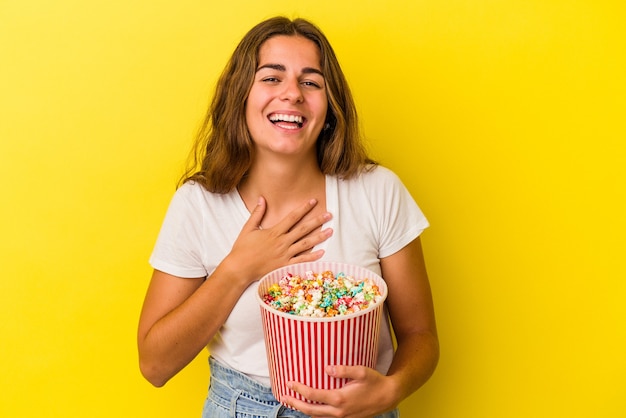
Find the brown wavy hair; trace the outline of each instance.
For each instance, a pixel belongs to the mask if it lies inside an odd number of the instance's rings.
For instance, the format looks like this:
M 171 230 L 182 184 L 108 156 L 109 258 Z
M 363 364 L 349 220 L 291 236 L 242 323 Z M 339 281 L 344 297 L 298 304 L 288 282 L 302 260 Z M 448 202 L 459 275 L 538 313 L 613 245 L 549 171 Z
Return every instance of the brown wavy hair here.
M 322 71 L 325 77 L 328 106 L 325 128 L 320 132 L 316 145 L 318 163 L 322 173 L 345 178 L 350 178 L 369 165 L 376 163 L 368 157 L 361 138 L 356 109 L 348 84 L 331 45 L 319 28 L 307 20 L 299 18 L 293 20 L 280 16 L 263 21 L 251 29 L 241 40 L 219 78 L 209 110 L 200 128 L 191 152 L 186 172 L 181 178 L 179 186 L 188 181 L 198 182 L 210 192 L 227 193 L 236 188 L 247 173 L 251 164 L 253 151 L 253 142 L 248 130 L 245 115 L 246 102 L 258 64 L 258 55 L 261 45 L 270 38 L 278 35 L 301 36 L 313 41 L 320 49 Z

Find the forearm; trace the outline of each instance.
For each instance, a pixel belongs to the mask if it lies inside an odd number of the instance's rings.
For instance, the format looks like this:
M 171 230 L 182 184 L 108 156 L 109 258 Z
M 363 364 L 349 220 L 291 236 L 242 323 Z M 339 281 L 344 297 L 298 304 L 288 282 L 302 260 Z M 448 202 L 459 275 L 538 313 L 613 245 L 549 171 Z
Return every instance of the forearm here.
M 387 374 L 389 383 L 398 403 L 422 386 L 434 372 L 439 356 L 439 345 L 437 335 L 434 309 L 430 286 L 423 256 L 420 237 L 418 237 L 398 252 L 381 260 L 382 272 L 388 286 L 387 304 L 392 326 L 396 337 L 397 347 L 391 366 Z
M 436 367 L 439 353 L 437 339 L 434 334 L 427 332 L 410 334 L 398 339 L 399 345 L 387 375 L 383 375 L 372 369 L 360 366 L 349 366 L 333 365 L 326 368 L 326 372 L 332 377 L 348 379 L 349 383 L 337 390 L 316 389 L 299 382 L 290 382 L 290 388 L 313 403 L 307 402 L 291 396 L 284 397 L 283 401 L 306 414 L 313 416 L 332 416 L 373 417 L 392 410 L 427 381 Z
M 392 393 L 395 398 L 394 400 L 395 406 L 421 387 L 432 375 L 437 365 L 439 357 L 439 345 L 437 336 L 431 332 L 427 331 L 420 333 L 415 333 L 400 337 L 398 337 L 398 346 L 391 365 L 387 375 L 391 380 L 393 387 Z
M 153 324 L 146 332 L 139 336 L 138 342 L 140 361 L 140 367 L 143 375 L 155 386 L 161 386 L 193 360 L 197 354 L 204 349 L 226 320 L 247 285 L 238 283 L 229 272 L 218 269 L 206 280 L 188 297 L 181 303 Z
M 331 218 L 328 213 L 302 220 L 318 202 L 313 199 L 289 213 L 286 217 L 271 228 L 260 230 L 259 225 L 265 213 L 265 200 L 261 198 L 233 245 L 230 254 L 226 256 L 207 280 L 202 278 L 186 279 L 155 270 L 148 290 L 141 314 L 138 335 L 140 368 L 146 379 L 157 386 L 161 386 L 191 361 L 209 342 L 223 325 L 246 288 L 265 273 L 286 264 L 318 260 L 322 255 L 324 250 L 307 251 L 327 239 L 333 232 L 329 229 L 313 232 Z

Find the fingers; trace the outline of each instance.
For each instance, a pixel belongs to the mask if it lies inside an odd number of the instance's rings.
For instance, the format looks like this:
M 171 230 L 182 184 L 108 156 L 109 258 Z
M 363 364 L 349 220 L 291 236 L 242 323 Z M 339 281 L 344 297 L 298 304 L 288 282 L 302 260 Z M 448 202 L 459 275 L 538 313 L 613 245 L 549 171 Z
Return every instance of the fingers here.
M 328 399 L 333 397 L 333 394 L 326 390 L 315 389 L 299 383 L 291 382 L 288 385 L 291 389 L 303 396 L 305 399 L 309 400 L 309 402 L 301 400 L 292 396 L 287 395 L 281 396 L 281 401 L 302 412 L 310 416 L 326 417 L 337 416 L 338 410 L 332 404 L 333 399 Z
M 330 376 L 336 378 L 343 378 L 351 380 L 363 380 L 366 378 L 367 374 L 370 369 L 363 366 L 356 366 L 334 365 L 330 365 L 325 367 L 325 372 Z
M 259 196 L 257 204 L 253 210 L 248 220 L 245 224 L 244 228 L 249 230 L 253 230 L 258 229 L 265 214 L 266 208 L 266 202 L 263 196 Z
M 307 202 L 294 210 L 281 221 L 276 225 L 280 233 L 286 233 L 292 229 L 294 225 L 298 224 L 307 213 L 308 213 L 317 205 L 318 201 L 316 199 L 312 199 Z
M 289 381 L 286 386 L 310 402 L 306 402 L 291 396 L 282 396 L 282 401 L 308 415 L 315 417 L 372 417 L 391 405 L 381 404 L 380 399 L 372 395 L 377 389 L 382 387 L 384 377 L 374 370 L 363 366 L 332 365 L 325 367 L 325 373 L 334 378 L 345 378 L 349 381 L 339 389 L 317 389 L 295 381 Z
M 284 235 L 290 247 L 284 253 L 290 257 L 292 263 L 295 262 L 312 261 L 318 259 L 322 256 L 323 252 L 317 252 L 301 257 L 303 253 L 307 252 L 317 245 L 330 237 L 333 232 L 330 228 L 324 230 L 313 232 L 333 217 L 328 211 L 305 220 L 302 219 L 319 203 L 316 199 L 311 199 L 291 212 L 271 229 L 280 235 Z
M 273 228 L 280 234 L 285 234 L 291 231 L 292 228 L 302 220 L 304 216 L 312 210 L 318 203 L 317 199 L 310 199 L 309 201 L 292 211 Z M 266 202 L 263 196 L 259 196 L 258 202 L 245 225 L 247 229 L 258 229 L 265 214 L 267 206 Z M 330 214 L 324 214 L 322 217 L 305 225 L 298 225 L 299 235 L 297 238 L 304 236 L 327 221 L 331 218 Z
M 332 230 L 329 228 L 319 231 L 313 232 L 332 218 L 331 214 L 327 212 L 309 219 L 297 223 L 292 229 L 287 231 L 286 234 L 291 242 L 295 244 L 291 248 L 291 253 L 293 256 L 309 250 L 318 244 L 329 238 L 332 234 Z
M 328 229 L 323 230 L 299 240 L 292 245 L 290 249 L 291 254 L 293 254 L 290 261 L 292 263 L 297 263 L 301 262 L 314 261 L 322 257 L 324 253 L 322 249 L 311 252 L 307 251 L 329 238 L 333 233 L 332 229 L 328 228 Z
M 333 233 L 332 229 L 318 230 L 321 226 L 332 218 L 330 212 L 306 217 L 319 202 L 315 199 L 311 199 L 295 209 L 273 226 L 265 229 L 273 233 L 263 235 L 265 240 L 264 247 L 275 255 L 268 258 L 273 260 L 277 254 L 283 265 L 318 260 L 323 256 L 324 250 L 310 251 L 317 245 L 328 239 Z M 260 196 L 257 203 L 243 227 L 242 231 L 252 232 L 261 229 L 260 226 L 267 212 L 267 203 L 264 197 Z M 263 238 L 254 233 L 255 238 L 242 238 L 242 242 L 259 246 L 258 240 Z

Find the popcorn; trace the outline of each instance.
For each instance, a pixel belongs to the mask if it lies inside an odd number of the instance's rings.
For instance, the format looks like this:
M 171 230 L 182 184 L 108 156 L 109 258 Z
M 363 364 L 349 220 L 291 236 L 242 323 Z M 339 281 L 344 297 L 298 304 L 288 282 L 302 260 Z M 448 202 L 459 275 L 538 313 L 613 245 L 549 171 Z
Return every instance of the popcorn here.
M 369 278 L 358 280 L 341 272 L 336 275 L 331 271 L 316 273 L 308 270 L 303 277 L 289 273 L 282 277 L 279 282 L 270 286 L 263 298 L 264 303 L 282 312 L 300 316 L 317 317 L 330 317 L 348 315 L 366 309 L 380 301 L 382 297 L 380 290 L 376 284 Z

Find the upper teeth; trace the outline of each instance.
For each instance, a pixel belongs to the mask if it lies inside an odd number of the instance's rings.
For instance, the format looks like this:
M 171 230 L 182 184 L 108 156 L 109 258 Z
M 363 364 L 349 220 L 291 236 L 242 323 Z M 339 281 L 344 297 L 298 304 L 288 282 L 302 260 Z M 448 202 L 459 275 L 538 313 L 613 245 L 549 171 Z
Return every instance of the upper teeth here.
M 294 115 L 278 114 L 274 114 L 269 117 L 269 119 L 273 122 L 281 121 L 290 122 L 301 123 L 303 122 L 303 118 L 302 116 Z

